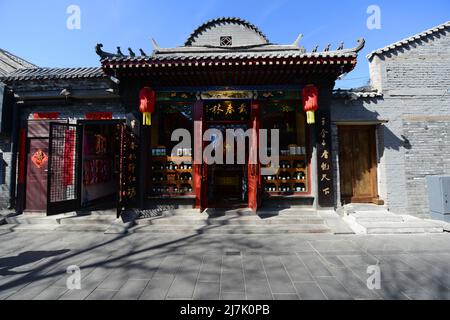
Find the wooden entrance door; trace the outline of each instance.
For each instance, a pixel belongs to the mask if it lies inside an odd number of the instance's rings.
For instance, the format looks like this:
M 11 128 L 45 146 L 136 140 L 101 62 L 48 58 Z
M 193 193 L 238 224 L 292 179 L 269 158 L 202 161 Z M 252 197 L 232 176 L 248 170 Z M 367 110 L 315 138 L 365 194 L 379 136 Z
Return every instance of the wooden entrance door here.
M 27 168 L 25 210 L 33 212 L 45 212 L 47 209 L 47 187 L 48 167 L 49 145 L 49 139 L 43 138 L 33 138 L 28 140 Z
M 344 203 L 378 203 L 377 177 L 377 162 L 376 151 L 375 126 L 364 126 L 339 126 L 339 158 L 340 178 L 341 200 Z

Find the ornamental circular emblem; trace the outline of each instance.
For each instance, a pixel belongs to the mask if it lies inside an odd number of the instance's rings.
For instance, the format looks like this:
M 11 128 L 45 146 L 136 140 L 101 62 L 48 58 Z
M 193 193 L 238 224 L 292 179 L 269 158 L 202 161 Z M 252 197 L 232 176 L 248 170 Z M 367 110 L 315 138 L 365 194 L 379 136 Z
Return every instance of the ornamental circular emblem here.
M 39 149 L 32 155 L 31 159 L 34 164 L 39 168 L 42 168 L 48 160 L 48 156 L 46 154 L 43 150 Z

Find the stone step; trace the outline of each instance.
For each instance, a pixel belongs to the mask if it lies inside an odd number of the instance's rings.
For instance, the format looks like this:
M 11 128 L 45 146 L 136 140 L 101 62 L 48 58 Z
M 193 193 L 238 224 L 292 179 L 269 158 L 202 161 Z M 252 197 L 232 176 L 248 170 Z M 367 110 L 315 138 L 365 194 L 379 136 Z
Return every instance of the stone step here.
M 161 217 L 135 220 L 138 225 L 253 225 L 258 226 L 271 225 L 275 225 L 279 226 L 283 225 L 306 224 L 323 224 L 324 220 L 317 216 L 309 216 L 294 218 L 278 217 L 263 219 L 256 217 L 248 217 L 250 216 L 242 217 L 238 216 L 234 217 L 228 217 L 208 218 L 202 217 L 194 218 L 166 217 Z
M 61 225 L 57 227 L 56 231 L 60 231 L 85 232 L 104 232 L 112 225 L 110 224 L 103 224 L 97 223 L 99 224 L 88 225 L 90 224 L 73 224 Z
M 57 224 L 12 224 L 8 223 L 8 224 L 0 226 L 1 230 L 20 231 L 52 231 L 57 230 L 58 226 Z
M 139 233 L 143 232 L 156 233 L 181 233 L 185 234 L 194 233 L 223 234 L 279 234 L 294 233 L 298 234 L 321 233 L 332 233 L 330 228 L 321 224 L 303 224 L 303 225 L 276 227 L 267 226 L 263 227 L 249 226 L 245 227 L 241 226 L 209 226 L 205 227 L 185 226 L 138 226 L 130 230 L 130 232 Z
M 252 216 L 269 217 L 274 216 L 278 217 L 287 216 L 306 216 L 317 215 L 317 211 L 313 210 L 286 209 L 280 210 L 259 210 L 256 215 L 253 211 L 248 209 L 238 210 L 230 210 L 226 211 L 220 210 L 213 210 L 209 209 L 202 213 L 197 210 L 193 211 L 192 210 L 184 211 L 185 210 L 166 211 L 159 213 L 159 216 L 169 216 L 198 217 L 209 216 L 213 217 L 222 216 Z
M 362 222 L 358 224 L 365 230 L 367 234 L 396 234 L 419 233 L 443 233 L 443 227 L 437 224 L 427 222 L 423 221 L 419 221 L 415 222 Z
M 81 225 L 110 224 L 117 219 L 115 215 L 94 215 L 92 216 L 77 216 L 59 219 L 59 223 L 62 225 Z
M 105 216 L 112 215 L 117 216 L 117 209 L 110 209 L 108 210 L 99 210 L 87 211 L 83 211 L 77 212 L 77 215 L 80 216 Z
M 388 217 L 380 217 L 376 218 L 372 217 L 362 218 L 356 218 L 355 222 L 359 223 L 384 222 L 390 222 L 399 223 L 403 222 L 403 219 L 398 217 L 386 216 Z
M 180 216 L 189 215 L 197 215 L 201 214 L 200 210 L 198 209 L 184 209 L 166 210 L 149 209 L 147 210 L 142 210 L 142 214 L 146 215 L 152 213 L 150 214 L 159 215 L 182 215 Z
M 59 223 L 59 219 L 71 217 L 74 215 L 63 214 L 51 216 L 39 216 L 28 214 L 24 215 L 20 215 L 11 217 L 7 217 L 6 220 L 8 224 L 24 224 L 35 225 L 33 224 L 41 225 L 39 224 L 46 225 L 58 225 Z
M 393 214 L 388 212 L 378 211 L 380 212 L 374 211 L 368 211 L 364 212 L 358 212 L 350 214 L 349 217 L 359 223 L 360 222 L 403 222 L 404 220 L 402 216 Z
M 351 215 L 357 218 L 368 218 L 368 217 L 372 218 L 381 217 L 379 218 L 388 217 L 397 217 L 401 219 L 403 219 L 401 215 L 397 215 L 387 211 L 360 211 L 356 212 L 351 214 Z
M 388 207 L 385 205 L 365 204 L 348 204 L 343 207 L 344 211 L 350 212 L 373 211 L 383 211 L 388 212 Z

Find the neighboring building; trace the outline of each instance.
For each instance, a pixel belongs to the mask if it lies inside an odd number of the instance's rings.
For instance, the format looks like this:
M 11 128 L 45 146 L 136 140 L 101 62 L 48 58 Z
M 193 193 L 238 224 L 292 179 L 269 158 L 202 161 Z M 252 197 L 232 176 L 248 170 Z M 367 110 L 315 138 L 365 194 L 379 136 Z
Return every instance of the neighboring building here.
M 429 217 L 428 197 L 425 176 L 450 174 L 450 21 L 393 44 L 372 52 L 368 56 L 372 91 L 341 93 L 342 99 L 334 99 L 332 107 L 333 134 L 335 162 L 341 169 L 336 180 L 341 182 L 337 185 L 337 202 L 343 202 L 350 196 L 364 196 L 364 192 L 358 191 L 358 183 L 372 186 L 372 196 L 378 194 L 392 212 L 403 214 L 410 214 L 422 217 Z M 365 138 L 370 133 L 373 144 L 357 146 L 357 138 Z M 367 152 L 367 156 L 349 156 L 349 152 L 358 148 Z M 351 178 L 358 174 L 362 177 L 359 181 L 351 183 Z M 348 165 L 353 157 L 354 168 L 350 169 Z M 353 138 L 353 147 L 349 147 L 348 140 Z M 363 172 L 368 166 L 372 167 L 367 174 Z M 371 158 L 369 166 L 363 163 Z
M 10 169 L 12 148 L 11 142 L 12 126 L 12 109 L 14 101 L 12 94 L 0 80 L 0 210 L 10 207 L 10 192 L 15 192 L 14 185 L 12 191 L 10 188 L 10 172 L 7 170 Z M 22 68 L 34 68 L 36 66 L 0 48 L 0 77 L 6 76 L 10 73 Z
M 19 149 L 17 183 L 18 187 L 17 206 L 18 211 L 42 212 L 67 211 L 90 205 L 96 199 L 116 194 L 117 156 L 119 146 L 115 139 L 117 134 L 116 125 L 123 122 L 126 117 L 118 96 L 114 91 L 114 84 L 100 68 L 36 68 L 19 70 L 8 75 L 5 81 L 15 92 L 17 102 L 15 106 L 20 112 L 20 131 L 17 138 Z M 103 176 L 107 176 L 102 182 L 96 178 L 96 188 L 87 187 L 83 184 L 79 169 L 84 156 L 96 163 Z M 104 154 L 96 154 L 94 141 L 97 134 L 108 139 L 108 144 Z M 110 163 L 110 167 L 104 169 L 103 161 Z M 55 124 L 53 134 L 50 133 L 51 123 Z M 48 200 L 57 202 L 53 207 Z M 114 198 L 111 205 L 115 206 Z M 97 171 L 97 166 L 91 169 Z M 89 125 L 84 121 L 89 120 Z
M 355 69 L 358 52 L 365 46 L 362 39 L 355 48 L 316 51 L 308 52 L 296 42 L 290 45 L 273 45 L 256 26 L 237 18 L 219 18 L 207 22 L 195 30 L 183 46 L 175 48 L 157 48 L 149 56 L 141 50 L 138 57 L 130 48 L 128 57 L 119 50 L 115 54 L 104 52 L 99 44 L 96 49 L 101 59 L 101 68 L 35 69 L 17 71 L 3 78 L 17 96 L 16 109 L 20 109 L 21 129 L 18 139 L 21 150 L 18 163 L 18 211 L 46 211 L 50 214 L 86 208 L 109 200 L 112 207 L 120 197 L 120 208 L 130 206 L 141 208 L 163 204 L 197 207 L 246 207 L 302 205 L 318 208 L 334 208 L 349 202 L 385 203 L 393 212 L 426 214 L 426 191 L 423 177 L 428 174 L 449 173 L 450 165 L 449 100 L 449 51 L 448 23 L 373 53 L 369 57 L 372 87 L 359 90 L 333 91 L 336 78 Z M 260 166 L 249 163 L 248 158 L 258 153 L 256 140 L 246 155 L 245 164 L 225 165 L 196 164 L 192 147 L 183 147 L 170 154 L 177 142 L 171 141 L 172 131 L 182 127 L 191 133 L 193 143 L 201 143 L 206 128 L 223 132 L 227 129 L 280 129 L 280 168 L 273 175 L 261 176 Z M 302 107 L 305 89 L 318 88 L 318 108 L 315 125 L 309 125 Z M 140 98 L 150 98 L 155 91 L 156 106 L 151 115 L 151 126 L 144 126 L 139 112 Z M 434 138 L 439 131 L 439 141 Z
M 37 66 L 27 61 L 12 54 L 7 51 L 0 48 L 0 77 L 5 76 L 12 72 L 13 72 L 19 69 L 30 68 L 36 68 Z

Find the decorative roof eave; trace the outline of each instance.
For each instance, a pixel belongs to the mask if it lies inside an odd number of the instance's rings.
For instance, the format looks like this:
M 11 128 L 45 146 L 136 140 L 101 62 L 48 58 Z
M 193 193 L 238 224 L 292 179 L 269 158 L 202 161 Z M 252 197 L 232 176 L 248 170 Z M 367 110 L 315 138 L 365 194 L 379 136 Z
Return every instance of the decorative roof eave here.
M 270 43 L 266 35 L 257 27 L 251 23 L 243 19 L 235 17 L 222 17 L 220 18 L 212 19 L 203 24 L 194 30 L 187 40 L 184 45 L 190 47 L 197 37 L 204 31 L 214 25 L 222 23 L 232 23 L 239 24 L 243 25 L 252 30 L 253 30 L 263 38 L 268 45 Z
M 188 59 L 152 59 L 152 58 L 123 61 L 106 60 L 102 61 L 102 65 L 105 70 L 118 69 L 128 69 L 130 70 L 142 68 L 162 68 L 167 69 L 181 67 L 195 68 L 196 67 L 232 66 L 255 67 L 275 66 L 298 67 L 312 67 L 323 66 L 339 68 L 340 67 L 353 69 L 357 62 L 357 55 L 351 55 L 339 57 L 313 55 L 303 54 L 303 55 L 288 57 L 281 57 L 243 58 L 212 59 L 208 58 Z
M 428 36 L 440 33 L 444 30 L 448 29 L 450 26 L 450 21 L 448 21 L 439 25 L 417 34 L 399 41 L 384 47 L 371 52 L 366 57 L 370 60 L 376 55 L 383 55 L 391 51 L 400 49 L 406 45 L 413 43 L 416 41 L 424 39 Z

